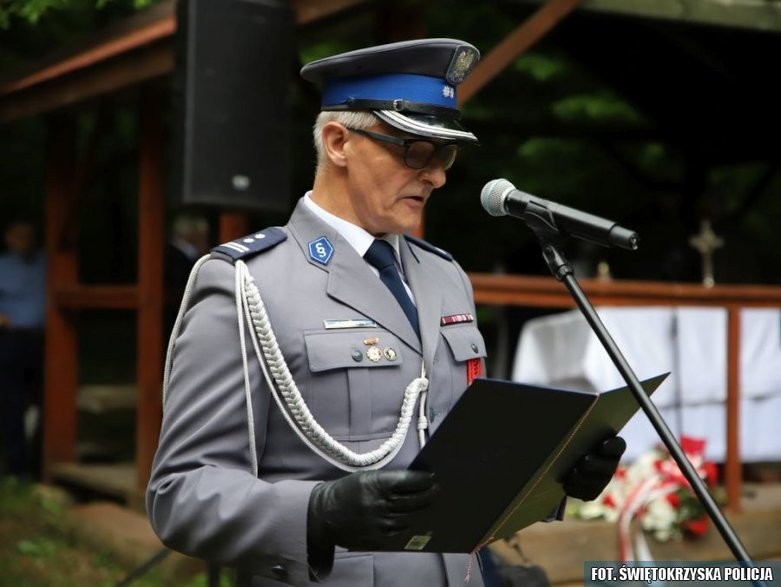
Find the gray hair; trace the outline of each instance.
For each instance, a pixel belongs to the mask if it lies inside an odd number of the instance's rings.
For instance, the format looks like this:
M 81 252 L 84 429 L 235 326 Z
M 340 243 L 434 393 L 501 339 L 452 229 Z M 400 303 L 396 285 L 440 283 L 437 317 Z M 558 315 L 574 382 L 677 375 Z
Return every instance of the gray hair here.
M 369 111 L 321 111 L 317 118 L 313 130 L 314 145 L 317 153 L 317 167 L 319 168 L 323 163 L 325 159 L 325 149 L 322 138 L 322 131 L 325 124 L 332 121 L 337 122 L 346 127 L 362 130 L 367 129 L 381 122 L 379 118 Z

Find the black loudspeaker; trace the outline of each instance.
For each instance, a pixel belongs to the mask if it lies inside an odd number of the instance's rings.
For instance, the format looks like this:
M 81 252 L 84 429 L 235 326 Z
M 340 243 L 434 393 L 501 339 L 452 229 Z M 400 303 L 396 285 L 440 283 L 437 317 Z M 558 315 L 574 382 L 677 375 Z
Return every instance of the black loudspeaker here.
M 226 208 L 280 211 L 290 209 L 290 128 L 289 95 L 293 68 L 295 20 L 293 11 L 285 0 L 179 0 L 177 4 L 176 69 L 174 76 L 174 135 L 173 189 L 179 203 L 214 205 Z

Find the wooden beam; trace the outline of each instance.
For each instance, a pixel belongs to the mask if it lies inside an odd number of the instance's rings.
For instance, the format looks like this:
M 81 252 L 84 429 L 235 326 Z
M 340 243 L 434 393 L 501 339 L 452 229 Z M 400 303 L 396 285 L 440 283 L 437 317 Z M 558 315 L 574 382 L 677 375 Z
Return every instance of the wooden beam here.
M 544 36 L 579 5 L 582 0 L 549 0 L 485 56 L 460 86 L 458 92 L 458 98 L 459 104 L 463 104 L 512 63 L 516 59 Z
M 152 7 L 155 18 L 141 27 L 133 29 L 85 49 L 58 62 L 43 67 L 18 78 L 9 80 L 0 85 L 0 123 L 6 122 L 73 105 L 100 95 L 117 91 L 173 72 L 175 63 L 174 37 L 176 26 L 173 1 Z M 367 3 L 367 0 L 333 0 L 325 3 L 320 0 L 293 0 L 291 3 L 296 12 L 296 22 L 300 27 Z
M 343 12 L 347 10 L 358 6 L 367 3 L 367 0 L 330 0 L 326 2 L 322 0 L 290 0 L 290 4 L 294 9 L 296 13 L 296 21 L 298 25 L 307 25 Z
M 699 306 L 781 307 L 781 287 L 756 285 L 724 285 L 718 284 L 711 288 L 706 288 L 700 284 L 618 280 L 606 281 L 583 279 L 578 282 L 595 305 L 676 305 Z M 475 292 L 476 303 L 538 307 L 574 307 L 574 303 L 564 285 L 550 277 L 469 273 Z
M 169 39 L 138 50 L 78 71 L 41 86 L 34 86 L 22 91 L 0 98 L 0 123 L 19 119 L 66 107 L 71 107 L 102 95 L 109 94 L 146 81 L 169 74 L 174 68 L 174 53 Z
M 59 308 L 71 310 L 94 309 L 130 309 L 135 310 L 138 306 L 138 291 L 135 285 L 87 285 L 70 284 L 60 286 L 50 291 L 50 296 Z
M 170 14 L 142 29 L 131 32 L 121 37 L 115 38 L 58 62 L 24 77 L 0 85 L 0 95 L 16 92 L 91 66 L 117 56 L 125 54 L 133 50 L 161 39 L 170 37 L 175 33 L 176 23 L 174 14 Z
M 78 372 L 76 327 L 69 313 L 57 304 L 57 300 L 50 295 L 47 300 L 44 363 L 43 442 L 43 478 L 49 480 L 52 464 L 74 460 L 76 443 L 76 395 Z M 72 190 L 75 170 L 75 126 L 73 120 L 58 115 L 47 120 L 47 150 L 45 196 L 45 244 L 48 263 L 47 276 L 47 292 L 75 285 L 77 281 L 77 252 L 74 246 L 63 237 L 68 211 L 73 204 L 74 195 Z
M 137 471 L 137 481 L 139 489 L 145 487 L 148 481 L 159 436 L 162 413 L 161 397 L 163 374 L 163 315 L 164 293 L 163 265 L 164 235 L 164 159 L 163 155 L 164 133 L 162 125 L 162 104 L 166 94 L 148 86 L 142 89 L 140 108 L 139 178 L 138 271 L 137 359 L 136 461 Z

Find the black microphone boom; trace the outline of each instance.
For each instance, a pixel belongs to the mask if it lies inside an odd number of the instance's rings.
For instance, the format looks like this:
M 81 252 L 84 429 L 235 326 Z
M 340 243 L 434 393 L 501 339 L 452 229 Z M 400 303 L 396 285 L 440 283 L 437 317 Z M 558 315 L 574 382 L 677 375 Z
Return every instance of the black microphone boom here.
M 631 250 L 637 249 L 639 240 L 637 233 L 622 227 L 612 221 L 549 201 L 517 190 L 513 184 L 505 179 L 496 179 L 487 183 L 481 192 L 481 202 L 485 210 L 493 216 L 501 216 L 510 215 L 521 219 L 528 223 L 533 220 L 536 225 L 542 222 L 551 230 L 586 240 L 602 246 L 615 246 Z

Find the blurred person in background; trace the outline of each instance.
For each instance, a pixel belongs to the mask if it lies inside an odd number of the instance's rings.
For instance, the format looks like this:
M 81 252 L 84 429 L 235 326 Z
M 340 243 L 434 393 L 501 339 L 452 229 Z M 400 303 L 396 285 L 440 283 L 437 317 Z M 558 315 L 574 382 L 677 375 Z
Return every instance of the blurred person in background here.
M 43 348 L 46 296 L 46 261 L 43 253 L 39 248 L 35 225 L 29 218 L 18 217 L 7 224 L 4 232 L 5 250 L 0 256 L 0 392 L 3 447 L 3 474 L 28 479 L 38 478 L 40 465 L 40 418 L 43 360 Z M 29 414 L 29 425 L 25 426 L 25 414 Z

